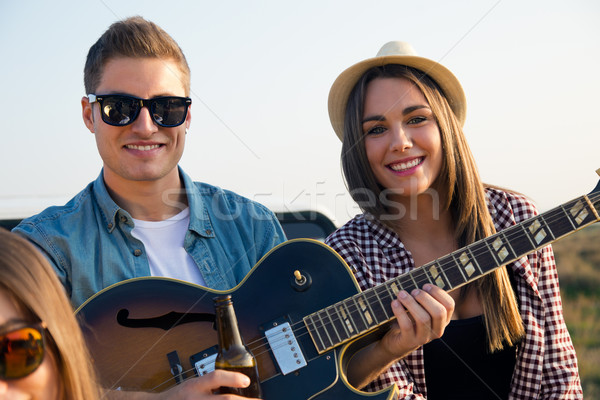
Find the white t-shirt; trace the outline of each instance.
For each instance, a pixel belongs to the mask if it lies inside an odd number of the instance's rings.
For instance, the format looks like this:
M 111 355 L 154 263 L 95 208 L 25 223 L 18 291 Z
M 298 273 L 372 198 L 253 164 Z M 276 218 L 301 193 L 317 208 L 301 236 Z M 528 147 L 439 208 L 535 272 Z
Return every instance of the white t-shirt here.
M 189 206 L 180 213 L 166 220 L 160 221 L 147 221 L 134 219 L 135 226 L 131 234 L 143 243 L 148 257 L 151 275 L 173 278 L 205 286 L 205 282 L 196 264 L 183 247 L 185 236 L 188 229 L 190 217 Z

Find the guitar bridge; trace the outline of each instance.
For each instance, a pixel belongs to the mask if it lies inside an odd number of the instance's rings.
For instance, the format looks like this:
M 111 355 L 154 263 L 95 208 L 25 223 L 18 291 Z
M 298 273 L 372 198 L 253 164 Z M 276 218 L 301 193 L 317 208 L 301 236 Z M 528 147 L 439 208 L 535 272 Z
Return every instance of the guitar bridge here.
M 273 328 L 265 331 L 265 335 L 270 346 L 274 357 L 283 375 L 293 372 L 307 365 L 307 363 L 289 323 L 285 323 L 279 324 Z
M 179 384 L 185 380 L 185 374 L 181 365 L 181 362 L 179 357 L 177 351 L 173 351 L 167 354 L 167 358 L 170 366 L 170 370 L 177 384 Z

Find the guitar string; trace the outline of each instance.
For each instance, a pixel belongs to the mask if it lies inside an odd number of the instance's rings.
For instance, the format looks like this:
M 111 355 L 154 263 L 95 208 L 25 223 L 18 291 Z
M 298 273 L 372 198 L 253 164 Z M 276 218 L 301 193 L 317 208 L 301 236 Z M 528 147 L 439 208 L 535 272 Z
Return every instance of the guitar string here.
M 390 302 L 394 297 L 389 292 L 389 288 L 386 288 L 386 295 L 383 299 L 377 292 L 375 287 L 358 294 L 346 300 L 337 303 L 310 315 L 322 314 L 323 318 L 313 321 L 315 330 L 322 327 L 326 330 L 325 334 L 337 337 L 338 344 L 373 328 L 389 320 L 391 315 L 387 308 L 383 306 L 384 302 Z M 519 238 L 527 239 L 529 244 L 534 247 L 528 250 L 526 254 L 551 243 L 561 238 L 552 237 L 544 244 L 534 244 L 535 237 L 531 237 L 537 232 L 535 231 L 530 234 L 525 230 L 538 220 L 546 221 L 547 229 L 551 229 L 549 225 L 561 221 L 570 228 L 574 226 L 573 219 L 568 214 L 573 208 L 568 209 L 563 205 L 542 214 L 528 219 L 519 224 L 514 225 L 484 239 L 467 246 L 473 258 L 476 258 L 484 254 L 492 254 L 491 250 L 484 242 L 490 242 L 499 237 L 503 238 L 502 243 L 513 240 Z M 356 320 L 352 321 L 355 334 L 349 334 L 343 331 L 341 336 L 335 325 L 336 321 L 344 328 L 341 318 L 335 318 L 340 314 L 335 310 L 337 306 L 343 306 L 351 316 L 358 313 L 362 318 L 365 315 L 359 311 L 358 301 L 361 297 L 365 299 L 369 305 L 375 299 L 381 303 L 382 307 L 381 311 L 385 312 L 385 319 L 382 323 L 379 316 L 374 316 L 378 319 L 374 324 L 363 320 L 362 324 L 366 330 L 357 326 Z M 459 250 L 441 258 L 403 275 L 414 274 L 411 278 L 419 288 L 422 284 L 432 282 L 425 269 L 437 264 L 440 269 L 446 276 L 446 280 L 448 280 L 448 271 L 454 272 L 458 272 L 458 276 L 462 278 L 462 274 L 455 269 L 456 262 L 455 258 L 457 254 L 466 252 Z M 503 265 L 510 263 L 510 259 L 514 261 L 520 257 L 509 244 L 508 246 L 511 252 L 509 262 L 496 262 L 497 265 L 490 270 L 480 271 L 482 275 Z M 564 204 L 570 204 L 574 207 L 578 205 L 584 206 L 577 209 L 579 211 L 586 210 L 590 216 L 588 209 L 589 207 L 583 196 Z M 590 224 L 595 221 L 587 221 L 584 225 L 585 219 L 579 227 L 575 227 L 575 230 L 570 230 L 567 234 L 571 233 Z M 304 328 L 304 321 L 294 324 L 293 328 L 294 332 L 298 332 L 297 326 Z M 590 195 L 593 204 L 596 202 L 596 197 L 600 197 L 600 195 Z M 376 288 L 380 289 L 385 285 L 389 286 L 389 282 L 384 283 Z M 480 248 L 472 248 L 476 243 Z M 330 342 L 336 342 L 335 338 L 333 338 Z M 544 228 L 544 225 L 540 224 L 540 228 Z M 327 328 L 332 327 L 334 332 Z M 478 274 L 476 278 L 481 277 Z M 397 281 L 397 278 L 391 281 Z
M 322 320 L 312 321 L 314 324 L 314 330 L 321 328 L 325 329 L 327 334 L 331 332 L 327 327 L 332 327 L 335 334 L 340 340 L 328 340 L 332 342 L 332 346 L 348 340 L 376 327 L 382 323 L 384 323 L 393 318 L 387 308 L 383 306 L 384 302 L 390 303 L 395 297 L 390 294 L 388 289 L 384 298 L 377 294 L 376 289 L 380 289 L 390 285 L 391 282 L 398 282 L 398 277 L 346 299 L 309 315 L 313 315 L 324 314 Z M 480 241 L 478 241 L 464 248 L 402 275 L 402 277 L 409 275 L 417 275 L 409 277 L 420 287 L 426 283 L 432 283 L 425 269 L 436 264 L 445 275 L 447 280 L 448 271 L 457 272 L 455 265 L 457 264 L 454 258 L 458 253 L 464 253 L 468 247 L 473 258 L 476 258 L 484 254 L 491 254 L 492 252 L 484 242 L 490 242 L 497 237 L 503 237 L 508 241 L 527 236 L 527 240 L 531 240 L 531 236 L 525 231 L 527 225 L 531 226 L 535 221 L 540 220 L 546 221 L 546 226 L 561 220 L 569 219 L 565 225 L 572 227 L 573 225 L 572 218 L 567 215 L 569 211 L 562 205 L 542 214 L 528 219 L 523 222 L 500 231 Z M 379 321 L 379 316 L 374 316 L 378 319 L 375 324 L 366 321 L 362 321 L 365 329 L 356 326 L 356 321 L 352 326 L 356 333 L 349 335 L 343 331 L 345 337 L 341 338 L 340 334 L 335 326 L 336 321 L 343 327 L 342 318 L 335 318 L 338 313 L 335 306 L 343 306 L 350 315 L 358 314 L 364 317 L 364 313 L 360 312 L 356 300 L 362 298 L 367 301 L 367 304 L 371 304 L 374 299 L 382 303 L 382 310 L 385 314 L 385 321 Z M 484 274 L 516 260 L 519 256 L 515 254 L 513 248 L 509 247 L 511 251 L 509 261 L 505 263 L 501 262 L 489 270 L 483 271 L 471 280 L 476 280 Z M 590 207 L 582 196 L 564 204 L 581 204 L 585 207 L 579 209 L 579 211 Z M 524 255 L 534 251 L 539 247 L 543 247 L 561 238 L 552 238 L 543 245 L 527 242 L 535 247 L 529 250 Z M 294 332 L 298 330 L 297 326 L 305 327 L 304 320 L 291 325 Z M 590 224 L 595 221 L 592 220 L 566 233 L 569 234 Z M 600 199 L 600 194 L 590 194 L 592 203 L 597 202 L 596 197 Z M 481 246 L 480 251 L 471 247 L 477 244 Z M 460 271 L 457 275 L 462 278 Z M 544 224 L 539 226 L 544 229 Z M 334 312 L 327 312 L 331 310 Z
M 542 247 L 555 241 L 560 238 L 552 237 L 547 243 L 542 245 L 538 244 L 533 244 L 531 237 L 525 230 L 527 225 L 531 226 L 536 220 L 543 220 L 547 222 L 546 224 L 549 225 L 561 220 L 570 219 L 571 221 L 567 220 L 567 226 L 571 227 L 574 225 L 571 218 L 567 215 L 569 210 L 566 210 L 564 206 L 560 206 L 541 215 L 537 215 L 517 225 L 514 225 L 486 238 L 482 241 L 479 241 L 472 244 L 484 245 L 483 250 L 478 253 L 476 249 L 472 249 L 468 246 L 471 251 L 471 254 L 475 257 L 485 254 L 491 254 L 491 250 L 485 245 L 484 241 L 489 242 L 496 237 L 504 236 L 505 239 L 509 241 L 518 238 L 523 238 L 527 235 L 526 239 L 531 240 L 530 244 L 535 247 L 531 249 L 528 249 L 528 253 L 534 251 L 537 247 Z M 340 336 L 334 324 L 336 322 L 340 322 L 342 318 L 336 319 L 331 317 L 331 313 L 327 312 L 327 310 L 334 309 L 337 304 L 344 303 L 349 314 L 358 313 L 362 315 L 359 311 L 355 300 L 361 296 L 369 302 L 374 298 L 380 301 L 382 305 L 384 301 L 376 292 L 374 287 L 369 290 L 358 294 L 349 299 L 343 301 L 319 311 L 314 314 L 325 313 L 325 321 L 321 321 L 324 323 L 315 322 L 315 328 L 325 328 L 327 331 L 327 327 L 331 326 L 335 332 L 335 335 L 340 339 Z M 417 284 L 418 287 L 420 283 L 429 283 L 430 280 L 423 268 L 437 264 L 445 274 L 448 270 L 455 270 L 456 261 L 452 255 L 459 254 L 460 250 L 442 258 L 410 272 L 421 272 L 421 276 L 413 277 L 412 278 Z M 308 330 L 305 326 L 303 320 L 291 325 L 295 327 L 300 326 L 300 328 L 294 328 L 292 329 L 298 338 L 300 338 L 306 334 L 308 334 Z M 377 325 L 368 326 L 370 325 L 363 320 L 366 330 L 357 328 L 357 332 L 363 331 L 363 333 L 377 326 Z M 583 197 L 574 200 L 570 202 L 575 206 L 578 202 L 587 206 L 578 210 L 580 211 L 588 207 L 587 203 L 581 203 Z M 261 344 L 254 348 L 254 352 L 257 356 L 265 352 L 256 353 L 256 349 L 261 350 L 268 346 L 265 344 Z M 574 230 L 570 230 L 567 234 L 571 233 L 592 223 L 594 221 L 589 221 L 586 223 L 581 225 Z M 515 260 L 519 255 L 515 253 L 512 247 L 510 247 L 512 254 L 509 256 L 514 257 L 508 260 Z M 386 318 L 385 322 L 390 319 L 387 311 L 384 306 L 382 310 L 386 313 Z M 353 337 L 350 335 L 342 340 L 338 340 L 338 344 Z M 260 339 L 249 344 L 248 347 L 262 339 Z M 306 332 L 300 333 L 300 329 L 306 329 Z M 376 294 L 369 299 L 369 296 L 372 293 Z M 493 270 L 499 267 L 498 265 L 489 270 Z M 501 266 L 507 264 L 507 262 L 499 265 Z M 446 268 L 450 264 L 451 269 Z M 391 294 L 388 300 L 391 302 Z M 545 227 L 540 224 L 541 229 Z M 332 314 L 337 315 L 335 311 Z M 530 231 L 532 235 L 535 233 Z M 336 344 L 333 342 L 332 346 Z
M 247 345 L 250 350 L 256 358 L 266 353 L 269 353 L 269 348 L 273 348 L 267 343 L 263 343 L 266 338 L 263 337 L 262 339 L 258 339 L 253 341 L 252 343 L 255 344 L 258 342 L 262 341 L 259 345 L 252 348 L 249 344 Z M 150 389 L 155 392 L 159 388 L 165 385 L 171 386 L 176 377 L 169 377 L 169 378 Z M 195 377 L 197 372 L 194 364 L 191 368 L 181 372 L 186 375 L 192 372 L 192 376 L 187 376 L 183 379 L 186 380 Z M 294 332 L 297 332 L 303 328 L 307 331 L 299 334 L 294 337 L 300 338 L 308 334 L 308 331 L 305 326 L 300 326 L 302 327 Z M 283 344 L 275 348 L 275 349 L 287 346 L 287 341 L 279 339 L 276 341 Z M 281 375 L 282 373 L 278 371 L 272 375 L 272 377 Z M 275 334 L 274 337 L 278 336 L 278 334 Z
M 251 344 L 246 344 L 255 357 L 258 357 L 264 354 L 269 352 L 270 344 L 264 342 L 267 338 L 263 337 L 262 338 L 252 341 Z M 175 377 L 169 377 L 168 379 L 160 383 L 150 390 L 155 391 L 159 388 L 165 385 L 171 385 L 175 381 Z M 196 371 L 195 365 L 192 365 L 192 368 L 182 371 L 183 374 L 187 374 L 193 372 L 193 376 L 186 376 L 184 380 L 195 377 Z M 276 339 L 276 341 L 283 344 L 275 348 L 276 349 L 287 345 L 287 340 L 282 340 L 285 338 Z M 306 332 L 298 335 L 297 337 L 300 338 L 305 335 L 309 333 L 307 329 Z M 273 376 L 281 375 L 281 372 L 276 372 Z M 275 337 L 282 335 L 283 334 L 279 333 L 272 336 Z M 260 343 L 257 347 L 256 343 Z M 251 347 L 253 343 L 255 346 Z
M 370 304 L 374 299 L 391 302 L 395 297 L 390 294 L 388 286 L 395 282 L 403 286 L 399 281 L 400 278 L 410 279 L 409 281 L 412 287 L 412 280 L 419 287 L 426 283 L 432 283 L 426 271 L 426 269 L 437 264 L 446 277 L 448 271 L 452 272 L 457 271 L 455 266 L 457 263 L 453 256 L 464 253 L 467 249 L 471 250 L 474 245 L 480 245 L 484 242 L 490 242 L 497 237 L 503 236 L 509 240 L 522 237 L 527 234 L 524 230 L 526 225 L 540 219 L 547 221 L 546 226 L 568 217 L 568 211 L 562 205 L 540 215 L 535 216 L 517 224 L 500 231 L 480 241 L 475 242 L 467 246 L 441 258 L 433 261 L 374 287 L 355 295 L 348 299 L 339 302 L 309 315 L 325 314 L 328 310 L 334 310 L 333 315 L 337 314 L 335 307 L 341 305 L 345 305 L 349 314 L 356 314 L 363 315 L 358 310 L 354 300 L 362 296 Z M 332 326 L 335 331 L 334 322 L 340 322 L 343 318 L 335 319 L 330 317 L 331 313 L 327 313 L 325 319 L 331 319 L 332 323 L 325 321 L 324 323 L 314 322 L 314 329 L 323 328 L 328 331 L 327 327 Z M 480 252 L 472 251 L 473 258 L 486 254 L 490 254 L 491 250 L 485 245 Z M 596 220 L 596 217 L 593 220 L 583 223 L 578 227 L 569 231 L 567 235 L 590 224 Z M 375 289 L 387 288 L 385 298 L 381 299 Z M 485 273 L 489 272 L 511 262 L 509 258 L 509 261 L 498 264 Z M 579 200 L 580 204 L 584 196 L 565 203 L 576 205 Z M 587 197 L 596 198 L 591 202 L 594 203 L 600 198 L 600 194 L 592 194 Z M 560 238 L 551 238 L 546 244 L 538 247 L 543 247 Z M 368 330 L 377 326 L 363 322 Z M 590 208 L 586 201 L 582 201 L 585 208 Z M 538 246 L 537 244 L 534 249 L 528 250 L 527 254 L 534 251 Z M 351 335 L 341 341 L 345 341 L 355 336 Z M 483 273 L 476 275 L 474 280 L 482 276 Z M 569 220 L 567 226 L 572 227 L 572 222 Z M 388 314 L 388 310 L 384 307 L 383 311 Z M 508 248 L 511 250 L 511 257 L 513 252 L 512 246 Z M 505 245 L 504 239 L 501 244 Z M 386 321 L 390 319 L 387 315 Z
M 569 218 L 567 214 L 567 210 L 563 207 L 564 208 L 557 208 L 541 215 L 532 218 L 525 221 L 524 220 L 522 224 L 518 224 L 518 228 L 516 228 L 516 225 L 499 232 L 507 239 L 509 240 L 517 238 L 521 238 L 525 235 L 528 235 L 525 230 L 526 229 L 525 225 L 533 223 L 536 220 L 542 219 L 546 221 L 550 224 L 558 221 L 562 219 Z M 300 328 L 293 329 L 299 339 L 306 334 L 309 333 L 304 324 L 304 320 L 299 322 L 292 325 L 297 327 L 300 324 Z M 340 319 L 336 320 L 331 317 L 331 313 L 326 313 L 326 319 L 329 319 L 332 323 L 326 322 L 318 327 L 332 326 L 336 332 L 336 336 L 340 337 L 333 323 L 342 320 Z M 358 308 L 353 300 L 347 307 L 348 312 L 352 314 L 353 313 L 358 312 Z M 444 265 L 451 264 L 455 270 L 454 265 L 456 264 L 450 256 L 445 258 L 450 261 L 445 264 L 441 263 L 438 259 L 438 265 L 444 270 Z M 483 248 L 483 252 L 477 253 L 476 249 L 471 252 L 475 257 L 482 254 L 487 253 L 492 253 L 487 246 Z M 266 347 L 269 345 L 261 345 L 254 347 L 254 352 L 257 356 L 265 352 L 263 350 L 259 353 L 256 351 Z M 421 277 L 425 279 L 418 278 L 415 280 L 420 282 L 418 283 L 428 282 L 430 281 L 428 277 Z M 534 248 L 527 251 L 534 251 L 538 247 L 542 247 L 545 245 L 541 245 L 537 244 L 539 245 L 534 245 Z M 376 298 L 383 303 L 380 296 L 374 291 L 373 292 Z M 590 224 L 592 222 L 589 222 L 584 225 L 580 225 L 580 229 Z M 369 300 L 367 292 L 362 292 L 367 294 L 362 297 Z M 493 235 L 485 239 L 485 240 L 489 241 L 495 235 Z M 300 329 L 305 329 L 306 329 L 306 332 L 300 334 Z M 552 242 L 560 238 L 553 238 L 548 242 Z M 252 344 L 256 344 L 257 340 L 249 344 L 249 348 Z M 334 308 L 334 306 L 327 307 L 325 310 Z M 573 201 L 575 205 L 577 201 L 582 199 L 577 199 Z M 356 295 L 358 296 L 353 296 L 352 300 L 360 295 L 361 294 Z M 340 343 L 345 340 L 349 340 L 346 338 L 342 340 L 341 339 Z M 389 314 L 384 307 L 383 311 Z M 432 265 L 436 263 L 435 262 L 428 264 L 428 265 Z M 386 322 L 390 318 L 386 316 Z M 568 226 L 572 226 L 569 222 Z M 517 253 L 512 255 L 517 256 Z M 494 267 L 493 270 L 499 267 Z M 371 327 L 365 326 L 370 329 Z M 495 236 L 501 236 L 500 234 Z M 337 314 L 335 311 L 333 314 Z M 320 325 L 317 322 L 316 325 Z M 391 297 L 390 300 L 391 303 Z
M 429 278 L 424 271 L 426 267 L 430 267 L 437 263 L 443 272 L 455 270 L 456 262 L 452 256 L 460 252 L 464 252 L 472 246 L 476 244 L 482 245 L 484 241 L 489 242 L 491 238 L 503 236 L 509 240 L 522 237 L 526 235 L 531 238 L 525 231 L 527 225 L 541 219 L 548 225 L 566 218 L 572 219 L 568 216 L 568 210 L 562 205 L 544 213 L 533 217 L 498 232 L 480 241 L 475 242 L 466 247 L 404 274 L 402 276 L 420 272 L 421 277 L 413 277 L 418 286 L 425 283 L 431 283 Z M 335 306 L 342 305 L 346 305 L 349 314 L 360 313 L 355 301 L 351 301 L 362 296 L 369 303 L 375 298 L 383 304 L 387 299 L 382 299 L 375 291 L 376 288 L 381 288 L 400 278 L 396 277 L 382 284 L 355 295 L 348 299 L 339 302 L 309 315 L 315 315 L 331 309 L 335 310 Z M 270 347 L 274 351 L 271 345 L 267 342 L 265 336 L 248 343 L 247 345 L 256 357 L 268 352 Z M 290 325 L 292 331 L 297 340 L 310 333 L 303 319 Z M 339 322 L 343 327 L 342 318 L 335 319 L 331 317 L 331 313 L 327 312 L 327 316 L 331 323 L 325 322 L 321 324 L 315 323 L 315 329 L 332 326 L 339 339 L 340 336 L 333 322 Z M 564 204 L 570 204 L 577 205 L 577 202 L 583 201 L 583 206 L 582 210 L 590 207 L 584 200 L 584 195 Z M 272 342 L 282 343 L 282 347 L 287 346 L 287 341 L 276 337 L 285 334 L 281 332 L 272 336 Z M 474 251 L 470 253 L 475 257 L 491 253 L 491 250 L 485 245 L 482 252 L 477 253 Z M 595 222 L 595 218 L 569 231 L 567 235 Z M 600 199 L 600 193 L 587 195 L 593 204 Z M 365 323 L 367 329 L 360 332 L 356 326 L 355 328 L 359 334 L 365 333 L 378 326 L 377 325 L 369 326 Z M 337 342 L 332 344 L 331 348 L 354 337 L 351 334 L 350 336 Z M 559 239 L 552 237 L 547 243 L 541 246 L 545 246 Z M 392 297 L 388 290 L 386 290 L 386 297 L 389 297 L 389 303 L 391 304 Z M 528 254 L 534 251 L 538 246 L 536 244 L 534 249 L 528 250 Z M 494 270 L 505 264 L 491 268 L 490 271 Z M 389 311 L 384 307 L 382 307 L 386 315 Z M 195 371 L 195 367 L 186 371 L 187 372 Z M 568 226 L 572 227 L 572 221 L 568 221 Z M 392 317 L 386 316 L 386 323 Z M 164 382 L 156 387 L 163 386 Z M 174 380 L 174 377 L 169 379 L 169 381 Z M 278 372 L 274 376 L 282 374 Z M 369 297 L 372 293 L 376 293 L 374 295 Z M 511 246 L 511 253 L 514 251 Z M 334 311 L 334 315 L 339 314 Z

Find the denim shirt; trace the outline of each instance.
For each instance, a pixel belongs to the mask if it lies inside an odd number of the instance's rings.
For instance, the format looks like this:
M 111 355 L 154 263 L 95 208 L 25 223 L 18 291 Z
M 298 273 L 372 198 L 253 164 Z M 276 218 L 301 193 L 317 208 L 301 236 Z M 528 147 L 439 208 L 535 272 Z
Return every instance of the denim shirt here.
M 13 231 L 25 237 L 35 244 L 44 254 L 56 271 L 70 298 L 72 305 L 76 308 L 95 293 L 112 284 L 131 278 L 150 276 L 149 262 L 143 243 L 131 235 L 134 225 L 131 215 L 114 202 L 107 191 L 101 172 L 99 177 L 65 205 L 50 207 L 39 214 L 22 221 Z M 203 183 L 193 182 L 183 171 L 178 169 L 184 184 L 190 210 L 190 223 L 184 241 L 184 248 L 197 265 L 208 287 L 219 290 L 226 290 L 236 286 L 262 257 L 276 245 L 285 240 L 285 235 L 275 215 L 264 206 L 229 191 Z M 169 202 L 169 193 L 162 197 Z

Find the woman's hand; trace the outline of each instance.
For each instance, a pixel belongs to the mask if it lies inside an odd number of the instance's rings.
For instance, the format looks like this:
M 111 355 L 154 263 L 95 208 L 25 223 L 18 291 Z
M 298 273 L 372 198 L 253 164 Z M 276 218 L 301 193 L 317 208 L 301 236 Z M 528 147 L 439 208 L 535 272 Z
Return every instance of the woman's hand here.
M 430 341 L 441 337 L 445 328 L 451 320 L 454 310 L 454 301 L 448 293 L 433 284 L 425 284 L 422 290 L 415 289 L 410 294 L 404 291 L 399 292 L 396 300 L 392 301 L 392 309 L 397 320 L 397 324 L 392 327 L 381 340 L 381 346 L 389 355 L 388 359 L 394 361 L 405 356 Z
M 441 288 L 431 284 L 425 284 L 422 290 L 416 289 L 409 294 L 405 291 L 398 292 L 397 299 L 392 302 L 392 309 L 397 321 L 387 333 L 380 340 L 373 343 L 356 353 L 349 364 L 347 374 L 349 382 L 355 387 L 360 389 L 375 379 L 392 364 L 430 341 L 441 337 L 453 314 L 455 304 L 453 298 Z

